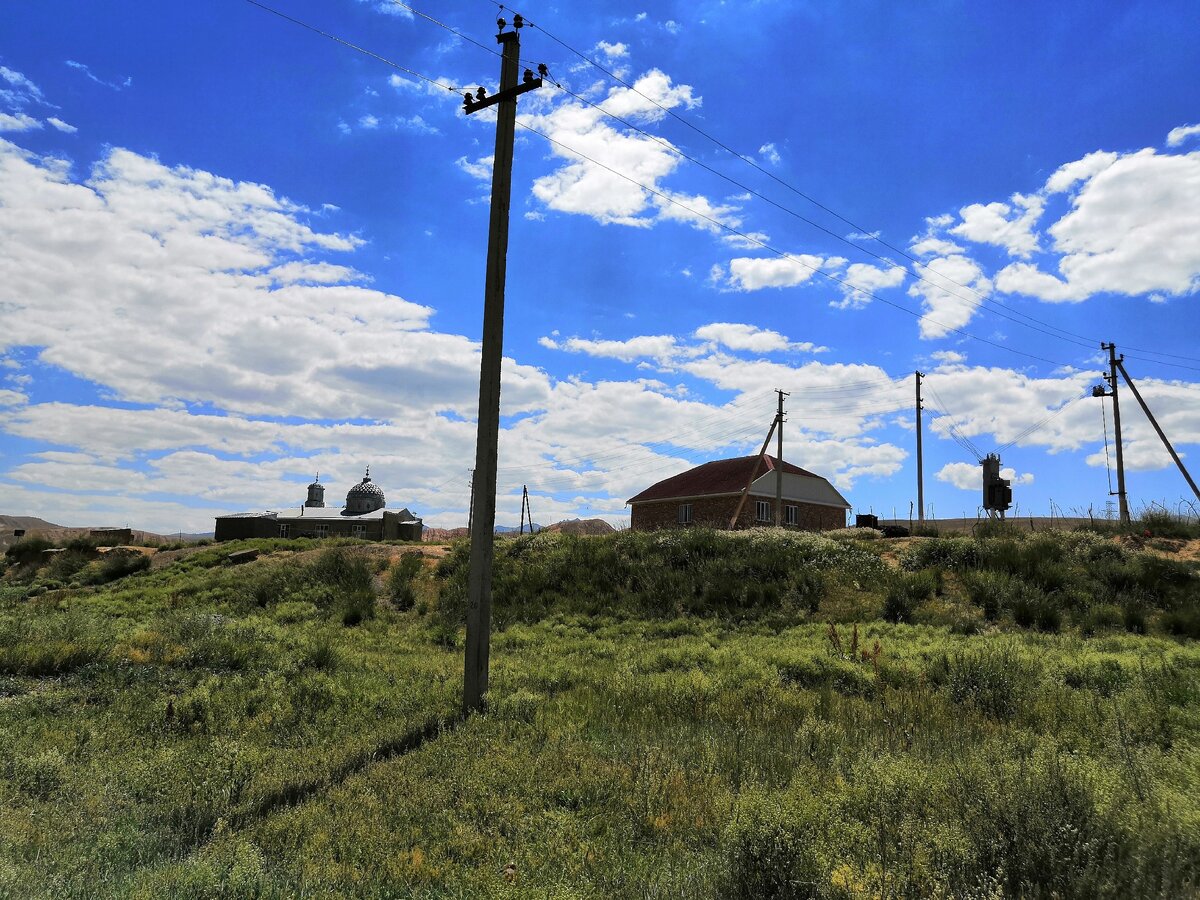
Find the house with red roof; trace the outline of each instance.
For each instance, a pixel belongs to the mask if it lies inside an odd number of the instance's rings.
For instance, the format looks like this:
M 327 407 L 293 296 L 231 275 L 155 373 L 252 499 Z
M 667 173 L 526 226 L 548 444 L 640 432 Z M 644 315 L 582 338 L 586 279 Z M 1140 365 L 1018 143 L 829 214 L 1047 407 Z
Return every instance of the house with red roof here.
M 675 527 L 700 526 L 728 529 L 736 513 L 735 529 L 774 525 L 778 482 L 782 479 L 782 523 L 789 528 L 818 531 L 845 527 L 849 504 L 827 479 L 785 461 L 764 454 L 709 462 L 663 480 L 647 488 L 627 501 L 632 508 L 631 527 L 634 531 Z

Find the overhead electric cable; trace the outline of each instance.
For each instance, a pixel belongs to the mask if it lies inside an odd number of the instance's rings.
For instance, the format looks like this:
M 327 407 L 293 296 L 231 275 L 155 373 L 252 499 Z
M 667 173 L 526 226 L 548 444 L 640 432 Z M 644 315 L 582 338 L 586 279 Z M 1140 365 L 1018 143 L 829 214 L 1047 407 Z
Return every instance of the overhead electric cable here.
M 421 73 L 397 63 L 389 59 L 291 16 L 255 0 L 245 0 L 245 2 L 351 49 L 370 57 L 387 65 L 430 83 L 451 93 L 457 94 L 462 88 L 446 85 Z
M 871 231 L 860 225 L 781 178 L 755 161 L 752 155 L 740 153 L 678 113 L 672 108 L 664 105 L 592 58 L 569 44 L 541 25 L 523 16 L 525 25 L 537 29 L 564 48 L 600 71 L 610 78 L 644 99 L 740 161 L 750 166 L 787 189 L 851 227 L 857 233 L 866 236 L 918 266 L 928 268 L 928 265 L 899 247 L 895 246 L 879 237 L 879 230 Z M 1087 342 L 1089 346 L 1096 343 L 1095 339 L 1060 327 L 1013 309 L 983 292 L 947 276 L 939 274 L 938 276 L 977 295 L 984 301 L 989 301 L 1009 310 L 1017 315 L 1037 323 L 1078 341 Z M 872 256 L 893 266 L 904 268 L 832 231 L 809 220 L 748 188 L 744 188 L 775 206 L 813 225 L 826 233 L 855 246 Z M 1128 347 L 1136 352 L 1148 353 L 1199 362 L 1200 358 L 1133 347 Z M 609 115 L 614 115 L 559 85 L 555 85 L 573 96 Z M 725 177 L 708 166 L 677 151 L 693 162 L 721 176 Z M 502 10 L 512 8 L 493 0 L 488 1 Z M 648 134 L 638 127 L 613 116 L 630 127 L 634 128 L 644 134 Z M 400 0 L 391 0 L 415 12 L 417 11 Z M 941 285 L 934 285 L 945 291 L 947 289 Z M 926 279 L 914 272 L 922 281 Z M 496 51 L 486 47 L 491 53 Z M 960 296 L 949 291 L 952 296 Z M 1180 368 L 1192 368 L 1184 365 Z M 1149 362 L 1154 360 L 1141 360 Z
M 781 179 L 776 175 L 768 170 L 763 168 L 751 157 L 740 154 L 731 148 L 720 140 L 715 138 L 688 120 L 685 119 L 669 107 L 664 106 L 660 103 L 636 88 L 636 86 L 627 82 L 597 62 L 562 40 L 551 32 L 532 22 L 528 19 L 524 19 L 524 23 L 532 28 L 537 28 L 547 36 L 585 61 L 590 65 L 594 66 L 611 78 L 643 98 L 665 112 L 705 138 L 709 140 L 730 154 L 749 164 L 763 174 L 767 176 L 794 193 L 839 219 L 855 229 L 861 234 L 866 234 L 865 228 L 853 222 L 848 218 L 840 214 L 797 188 L 785 181 Z M 818 224 L 782 205 L 745 186 L 721 173 L 717 172 L 705 163 L 699 161 L 680 150 L 665 140 L 654 136 L 618 116 L 608 112 L 603 108 L 598 106 L 585 98 L 578 95 L 573 91 L 563 88 L 563 85 L 556 82 L 551 82 L 556 86 L 581 101 L 600 110 L 600 112 L 609 115 L 648 137 L 668 146 L 680 155 L 699 166 L 703 167 L 729 181 L 733 184 L 738 186 L 771 204 L 806 222 L 839 240 L 846 242 L 852 246 L 856 247 L 873 257 L 895 268 L 905 269 L 905 267 L 895 263 L 885 257 L 868 250 L 864 247 Z M 372 51 L 332 34 L 300 20 L 255 0 L 245 0 L 250 4 L 294 24 L 298 25 L 319 35 L 341 44 L 344 46 L 384 63 L 384 64 L 418 78 L 445 90 L 455 94 L 463 89 L 456 86 L 444 84 L 438 80 L 399 64 Z M 984 307 L 980 303 L 980 307 L 1014 323 L 1052 337 L 1058 337 L 1058 340 L 1068 340 L 1062 336 L 1067 336 L 1071 338 L 1079 338 L 1079 341 L 1069 341 L 1075 343 L 1082 341 L 1087 341 L 1089 346 L 1096 341 L 1092 338 L 1064 329 L 1027 314 L 1011 308 L 987 294 L 973 288 L 968 284 L 964 284 L 938 272 L 934 272 L 937 276 L 957 286 L 965 289 L 978 296 L 984 302 L 988 301 L 1009 311 L 1020 317 L 1045 326 L 1053 331 L 1061 332 L 1057 335 L 1051 334 L 1052 332 L 1037 328 L 1025 322 L 1020 322 L 1007 314 L 998 312 L 990 307 Z M 427 13 L 423 12 L 401 0 L 389 0 L 394 4 L 402 7 L 425 20 L 446 30 L 479 48 L 494 55 L 500 55 L 496 49 L 487 46 L 483 43 L 457 29 L 431 16 Z M 905 312 L 918 316 L 918 313 L 914 313 L 910 310 L 891 301 L 885 300 L 876 294 L 869 292 L 863 288 L 859 288 L 845 281 L 827 274 L 827 272 L 818 272 L 818 273 L 841 283 L 848 289 L 859 294 L 878 300 Z M 972 335 L 968 332 L 957 329 L 950 329 L 960 334 L 1001 349 L 1008 349 L 1010 353 L 1017 353 L 1031 359 L 1035 359 L 1045 362 L 1050 362 L 1051 365 L 1065 365 L 1043 358 L 1043 356 L 1038 356 L 1007 348 L 978 336 Z M 876 233 L 871 233 L 871 239 L 875 240 L 888 249 L 900 254 L 903 257 L 921 268 L 928 270 L 929 265 L 912 256 L 900 248 L 894 246 L 888 242 L 880 239 Z M 786 258 L 792 258 L 787 254 L 783 253 L 768 245 L 763 242 L 750 239 L 749 236 L 739 232 L 736 229 L 728 228 L 724 223 L 716 222 L 712 217 L 702 216 L 709 221 L 736 234 L 745 240 L 748 240 L 766 249 Z M 912 274 L 922 281 L 947 293 L 957 299 L 967 302 L 973 302 L 958 294 L 940 284 L 930 281 L 918 271 L 913 270 Z M 1137 359 L 1143 362 L 1150 362 L 1150 364 L 1154 364 L 1179 368 L 1185 368 L 1190 371 L 1200 371 L 1200 367 L 1180 365 L 1175 362 L 1167 362 L 1163 360 L 1156 360 L 1132 357 L 1131 355 L 1129 359 Z M 1156 355 L 1170 356 L 1175 359 L 1184 359 L 1200 362 L 1200 359 L 1189 356 L 1159 352 L 1159 350 L 1155 350 L 1140 348 L 1129 348 L 1141 353 L 1148 353 Z M 633 180 L 629 179 L 644 190 L 654 193 L 654 194 L 680 206 L 684 209 L 692 212 L 692 215 L 701 215 L 695 210 L 691 210 L 686 206 L 677 203 L 673 200 L 656 191 Z M 601 163 L 581 154 L 576 151 L 571 151 L 592 163 L 607 169 L 614 174 L 621 175 L 625 178 L 629 177 L 617 172 Z M 542 133 L 537 131 L 530 127 L 529 130 L 539 134 L 547 140 L 569 150 L 570 149 Z M 493 4 L 504 10 L 504 8 L 509 8 L 495 0 L 491 0 Z M 799 262 L 799 260 L 793 259 L 793 262 Z M 941 325 L 940 323 L 935 322 L 935 324 Z M 929 321 L 934 322 L 934 318 Z
M 1002 350 L 1056 366 L 1064 367 L 1070 364 L 1015 349 L 941 322 L 880 296 L 875 293 L 851 284 L 846 280 L 805 262 L 794 255 L 778 249 L 766 242 L 685 204 L 657 189 L 650 187 L 623 173 L 553 138 L 536 128 L 517 120 L 516 124 L 568 152 L 626 180 L 645 191 L 711 224 L 813 272 L 818 275 L 842 285 L 861 295 L 866 296 L 944 329 Z

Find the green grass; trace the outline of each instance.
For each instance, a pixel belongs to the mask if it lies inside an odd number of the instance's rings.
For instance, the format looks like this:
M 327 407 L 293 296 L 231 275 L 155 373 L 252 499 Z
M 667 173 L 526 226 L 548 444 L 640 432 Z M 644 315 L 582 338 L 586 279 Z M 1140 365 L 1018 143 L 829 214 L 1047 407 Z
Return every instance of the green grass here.
M 498 544 L 489 713 L 458 723 L 465 547 L 458 547 L 433 571 L 406 550 L 348 544 L 297 557 L 311 542 L 251 542 L 205 548 L 170 565 L 99 586 L 34 593 L 45 573 L 0 585 L 0 895 L 31 897 L 777 897 L 1183 897 L 1200 891 L 1200 649 L 1190 631 L 1200 608 L 1195 567 L 1128 551 L 1095 537 L 915 541 L 897 572 L 883 560 L 887 542 L 764 533 L 734 535 L 695 532 L 586 538 L 540 535 Z M 264 555 L 254 564 L 223 566 L 229 551 L 255 545 Z

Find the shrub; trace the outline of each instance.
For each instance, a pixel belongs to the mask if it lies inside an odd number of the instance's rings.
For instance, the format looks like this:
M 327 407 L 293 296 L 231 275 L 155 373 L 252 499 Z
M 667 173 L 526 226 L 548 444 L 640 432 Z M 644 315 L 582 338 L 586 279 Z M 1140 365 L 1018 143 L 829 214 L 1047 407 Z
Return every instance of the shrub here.
M 927 668 L 927 677 L 931 683 L 944 687 L 954 702 L 972 705 L 988 716 L 1003 720 L 1012 718 L 1037 684 L 1038 669 L 1011 646 L 1001 646 L 973 651 L 967 650 L 940 654 L 932 659 Z
M 922 602 L 930 598 L 939 589 L 940 573 L 936 570 L 926 570 L 912 574 L 898 573 L 889 580 L 886 591 L 883 612 L 883 617 L 892 622 L 911 622 L 914 610 Z
M 403 554 L 390 570 L 387 577 L 387 589 L 393 604 L 398 610 L 407 610 L 413 608 L 416 598 L 414 582 L 423 569 L 423 558 L 420 552 L 411 552 Z
M 789 793 L 783 797 L 754 793 L 744 798 L 732 825 L 727 830 L 725 843 L 730 853 L 730 883 L 724 896 L 749 900 L 795 900 L 820 896 L 828 881 L 825 867 L 816 851 L 823 827 L 824 812 L 815 796 L 801 798 Z
M 1192 607 L 1193 608 L 1172 610 L 1164 614 L 1162 618 L 1162 625 L 1170 633 L 1174 635 L 1196 639 L 1200 639 L 1200 608 Z
M 8 547 L 5 552 L 5 558 L 15 565 L 39 565 L 44 559 L 44 551 L 55 547 L 54 543 L 37 535 L 33 535 L 25 538 Z
M 1146 509 L 1135 526 L 1138 530 L 1150 532 L 1153 536 L 1185 539 L 1200 538 L 1200 524 L 1172 514 L 1167 509 L 1157 508 Z
M 1119 628 L 1123 627 L 1124 621 L 1121 608 L 1113 604 L 1101 604 L 1088 609 L 1081 617 L 1078 622 L 1081 633 L 1089 636 L 1100 630 Z

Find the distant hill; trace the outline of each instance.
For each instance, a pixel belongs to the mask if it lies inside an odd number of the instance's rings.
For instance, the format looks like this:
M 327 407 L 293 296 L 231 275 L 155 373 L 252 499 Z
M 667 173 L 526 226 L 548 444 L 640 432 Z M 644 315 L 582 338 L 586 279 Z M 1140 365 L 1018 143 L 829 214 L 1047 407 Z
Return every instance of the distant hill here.
M 59 542 L 86 535 L 95 528 L 107 527 L 100 525 L 81 527 L 59 525 L 37 517 L 0 515 L 0 550 L 6 548 L 17 541 L 13 531 L 23 529 L 27 538 L 36 534 L 52 541 Z M 212 538 L 214 533 L 177 533 L 165 535 L 133 528 L 132 532 L 134 541 L 169 543 L 181 541 L 190 542 Z
M 612 533 L 615 529 L 605 521 L 598 519 L 575 519 L 544 526 L 534 523 L 533 527 L 535 532 L 557 532 L 578 535 L 595 535 Z M 468 537 L 469 533 L 466 527 L 449 528 L 451 529 L 426 527 L 423 532 L 423 540 L 427 542 L 447 542 L 462 538 Z M 500 525 L 495 528 L 495 534 L 511 535 L 519 532 L 519 528 Z

